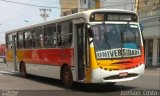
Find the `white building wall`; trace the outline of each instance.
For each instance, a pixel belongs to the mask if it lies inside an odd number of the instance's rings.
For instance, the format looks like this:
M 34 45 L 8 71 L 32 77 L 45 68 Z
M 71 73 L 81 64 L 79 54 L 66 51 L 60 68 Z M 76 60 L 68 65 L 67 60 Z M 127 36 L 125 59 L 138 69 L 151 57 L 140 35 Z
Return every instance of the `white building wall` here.
M 79 2 L 79 11 L 81 11 L 88 10 L 88 6 L 89 0 L 78 0 Z
M 134 5 L 135 0 L 101 0 L 101 4 L 102 8 L 113 9 L 121 9 L 134 11 L 135 8 L 134 7 L 135 3 Z

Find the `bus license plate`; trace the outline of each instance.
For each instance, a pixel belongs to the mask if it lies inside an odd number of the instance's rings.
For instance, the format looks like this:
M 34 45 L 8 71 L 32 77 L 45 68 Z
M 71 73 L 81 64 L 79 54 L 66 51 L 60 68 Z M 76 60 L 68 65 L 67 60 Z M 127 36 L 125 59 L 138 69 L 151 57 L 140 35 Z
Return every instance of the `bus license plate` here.
M 128 76 L 128 72 L 122 72 L 124 73 L 119 73 L 119 77 L 124 77 Z

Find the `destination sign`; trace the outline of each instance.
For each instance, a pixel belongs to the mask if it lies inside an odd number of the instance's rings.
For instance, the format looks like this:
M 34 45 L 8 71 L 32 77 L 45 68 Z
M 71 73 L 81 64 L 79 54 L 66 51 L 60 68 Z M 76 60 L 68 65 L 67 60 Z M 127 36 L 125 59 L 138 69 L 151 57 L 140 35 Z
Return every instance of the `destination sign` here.
M 97 59 L 114 58 L 127 57 L 132 57 L 141 55 L 141 51 L 137 49 L 122 48 L 119 48 L 117 49 L 105 50 L 101 51 L 97 51 L 96 53 Z
M 117 20 L 126 20 L 131 21 L 132 20 L 131 15 L 123 14 L 109 14 L 108 17 L 109 22 L 110 21 L 114 20 L 112 21 Z
M 93 22 L 98 21 L 128 21 L 137 22 L 138 21 L 138 17 L 133 13 L 109 13 L 105 12 L 107 13 L 102 12 L 99 12 L 91 14 L 90 19 L 91 22 L 95 21 Z

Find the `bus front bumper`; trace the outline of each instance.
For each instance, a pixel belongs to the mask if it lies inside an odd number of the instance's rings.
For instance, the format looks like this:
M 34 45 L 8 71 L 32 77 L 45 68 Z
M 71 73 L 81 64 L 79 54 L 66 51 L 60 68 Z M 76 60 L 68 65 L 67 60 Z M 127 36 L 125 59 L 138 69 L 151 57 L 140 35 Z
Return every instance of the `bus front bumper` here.
M 141 65 L 135 68 L 131 69 L 124 70 L 112 71 L 107 71 L 103 69 L 97 68 L 98 69 L 94 69 L 92 70 L 91 83 L 102 83 L 117 82 L 126 81 L 133 80 L 139 77 L 144 74 L 145 64 L 141 64 Z

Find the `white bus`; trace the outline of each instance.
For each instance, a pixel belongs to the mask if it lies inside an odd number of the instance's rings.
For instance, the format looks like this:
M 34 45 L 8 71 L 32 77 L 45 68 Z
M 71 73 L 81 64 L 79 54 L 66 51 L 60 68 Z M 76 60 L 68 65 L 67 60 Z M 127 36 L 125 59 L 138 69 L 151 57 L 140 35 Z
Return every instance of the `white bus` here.
M 61 79 L 65 87 L 71 87 L 73 81 L 77 82 L 88 83 L 103 83 L 114 84 L 117 82 L 132 80 L 137 78 L 143 74 L 145 69 L 144 58 L 144 49 L 142 35 L 139 24 L 138 17 L 134 12 L 123 10 L 116 10 L 98 9 L 93 10 L 85 11 L 70 15 L 62 17 L 61 18 L 34 25 L 29 26 L 22 28 L 13 30 L 6 33 L 6 58 L 8 65 L 21 72 L 24 77 L 27 74 L 32 74 L 52 78 Z

